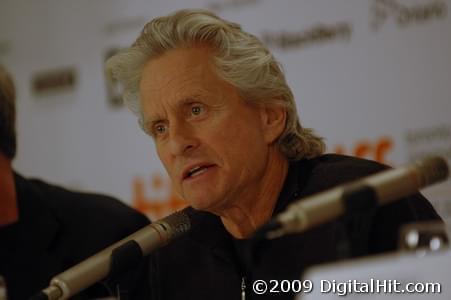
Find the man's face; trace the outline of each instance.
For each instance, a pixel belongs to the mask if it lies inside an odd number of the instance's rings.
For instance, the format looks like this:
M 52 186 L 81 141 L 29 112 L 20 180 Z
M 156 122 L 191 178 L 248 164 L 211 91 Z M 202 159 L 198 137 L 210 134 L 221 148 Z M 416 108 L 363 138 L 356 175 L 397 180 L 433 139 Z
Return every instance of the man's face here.
M 195 208 L 215 212 L 228 208 L 244 197 L 256 197 L 262 188 L 262 179 L 266 171 L 268 159 L 269 143 L 265 135 L 265 127 L 262 118 L 262 109 L 245 103 L 239 96 L 237 89 L 222 80 L 215 74 L 212 62 L 211 49 L 200 47 L 171 50 L 159 57 L 149 60 L 144 67 L 140 87 L 141 104 L 146 131 L 153 136 L 159 157 L 167 170 L 176 191 Z

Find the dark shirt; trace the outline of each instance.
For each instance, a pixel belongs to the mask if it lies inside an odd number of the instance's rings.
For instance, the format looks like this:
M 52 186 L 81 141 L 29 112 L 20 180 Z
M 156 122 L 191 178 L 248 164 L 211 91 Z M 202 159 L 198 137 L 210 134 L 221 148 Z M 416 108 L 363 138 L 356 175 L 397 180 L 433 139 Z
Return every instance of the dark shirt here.
M 0 228 L 0 273 L 5 279 L 8 292 L 8 300 L 20 300 L 27 299 L 49 285 L 50 279 L 61 272 L 148 224 L 149 220 L 144 216 L 116 199 L 102 195 L 74 192 L 37 180 L 28 180 L 15 173 L 15 181 L 19 212 L 19 221 L 14 224 Z M 106 288 L 99 284 L 73 299 L 89 299 L 93 297 L 107 296 L 111 293 Z
M 250 239 L 244 240 L 236 240 L 226 231 L 219 217 L 209 213 L 192 209 L 190 213 L 192 222 L 192 230 L 185 236 L 154 253 L 151 258 L 150 271 L 150 282 L 153 300 L 188 299 L 239 299 L 244 289 L 247 299 L 292 299 L 294 295 L 287 293 L 256 295 L 252 293 L 252 284 L 254 280 L 286 279 L 290 280 L 299 279 L 307 268 L 318 264 L 335 261 L 343 256 L 343 251 L 337 246 L 342 245 L 345 220 L 341 218 L 299 234 L 289 235 L 270 241 L 256 242 Z M 372 161 L 338 155 L 324 155 L 317 158 L 292 162 L 289 167 L 288 174 L 276 205 L 274 215 L 280 213 L 291 203 L 296 200 L 388 168 Z M 359 255 L 373 254 L 396 250 L 397 246 L 398 230 L 402 224 L 422 220 L 440 219 L 430 203 L 419 193 L 377 209 L 373 217 L 368 220 L 368 243 L 361 245 L 365 251 Z

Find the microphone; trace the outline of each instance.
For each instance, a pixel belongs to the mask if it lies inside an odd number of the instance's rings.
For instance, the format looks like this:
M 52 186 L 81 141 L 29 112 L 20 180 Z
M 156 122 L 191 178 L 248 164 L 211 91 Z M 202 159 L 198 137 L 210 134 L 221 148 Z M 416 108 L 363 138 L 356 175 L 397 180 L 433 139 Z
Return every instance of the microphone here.
M 136 255 L 140 259 L 155 250 L 164 246 L 174 239 L 179 237 L 190 230 L 191 223 L 185 209 L 172 214 L 162 219 L 144 227 L 127 237 L 119 241 L 87 259 L 52 278 L 49 286 L 31 299 L 46 299 L 50 300 L 63 299 L 67 299 L 72 296 L 111 274 L 115 262 L 114 257 L 115 252 L 119 252 L 124 259 L 130 259 L 130 255 L 135 255 L 131 259 L 136 261 Z M 122 268 L 127 267 L 122 262 Z M 122 248 L 125 252 L 120 253 Z
M 446 179 L 449 174 L 449 169 L 445 159 L 438 157 L 429 157 L 417 161 L 411 164 L 401 167 L 381 172 L 331 189 L 299 200 L 288 206 L 286 210 L 278 215 L 271 221 L 262 227 L 257 231 L 256 236 L 263 236 L 269 239 L 277 238 L 286 234 L 303 232 L 309 229 L 337 218 L 346 212 L 346 201 L 351 198 L 353 192 L 359 192 L 366 189 L 378 204 L 383 205 L 393 202 L 401 198 L 415 193 L 421 188 Z

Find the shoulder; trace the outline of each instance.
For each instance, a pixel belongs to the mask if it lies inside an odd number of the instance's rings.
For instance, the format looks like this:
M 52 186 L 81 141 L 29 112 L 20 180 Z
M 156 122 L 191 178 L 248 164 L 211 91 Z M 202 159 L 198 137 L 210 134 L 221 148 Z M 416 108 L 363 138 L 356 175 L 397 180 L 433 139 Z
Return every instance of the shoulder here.
M 370 174 L 388 169 L 389 167 L 375 161 L 350 156 L 335 154 L 326 154 L 310 160 L 310 164 L 312 165 L 314 173 L 322 173 L 322 175 L 329 174 L 332 176 L 336 174 L 349 178 L 358 177 L 358 176 Z
M 294 166 L 297 168 L 299 175 L 299 180 L 304 189 L 308 190 L 312 189 L 312 192 L 316 192 L 355 180 L 375 173 L 389 169 L 389 167 L 374 161 L 355 157 L 335 154 L 327 154 L 312 159 L 308 159 L 294 162 Z
M 30 179 L 29 182 L 42 194 L 42 198 L 57 216 L 66 218 L 69 220 L 73 219 L 77 222 L 83 221 L 85 223 L 97 224 L 97 226 L 101 226 L 109 221 L 115 224 L 130 224 L 126 227 L 134 226 L 129 223 L 136 226 L 145 225 L 149 223 L 146 217 L 118 199 L 103 194 L 84 192 L 71 190 L 36 179 Z
M 59 241 L 58 247 L 61 247 L 63 251 L 72 252 L 76 252 L 85 257 L 91 255 L 117 241 L 136 231 L 149 223 L 149 221 L 145 216 L 119 200 L 110 196 L 100 194 L 76 191 L 71 190 L 49 183 L 36 179 L 25 179 L 21 177 L 19 181 L 19 186 L 26 191 L 26 197 L 31 198 L 35 205 L 39 205 L 49 211 L 58 223 Z

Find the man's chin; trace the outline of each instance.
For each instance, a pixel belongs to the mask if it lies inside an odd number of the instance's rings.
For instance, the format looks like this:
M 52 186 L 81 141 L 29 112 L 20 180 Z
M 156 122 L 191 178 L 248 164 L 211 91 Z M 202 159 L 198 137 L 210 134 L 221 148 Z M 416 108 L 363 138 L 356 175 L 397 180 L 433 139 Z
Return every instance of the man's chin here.
M 200 202 L 192 201 L 194 202 L 190 202 L 191 205 L 194 209 L 199 210 L 205 211 L 209 211 L 209 209 L 210 205 L 208 203 Z
M 214 199 L 197 199 L 190 201 L 188 199 L 188 202 L 194 209 L 203 211 L 212 212 L 212 214 L 215 210 L 216 212 L 217 204 L 215 201 L 210 201 Z

